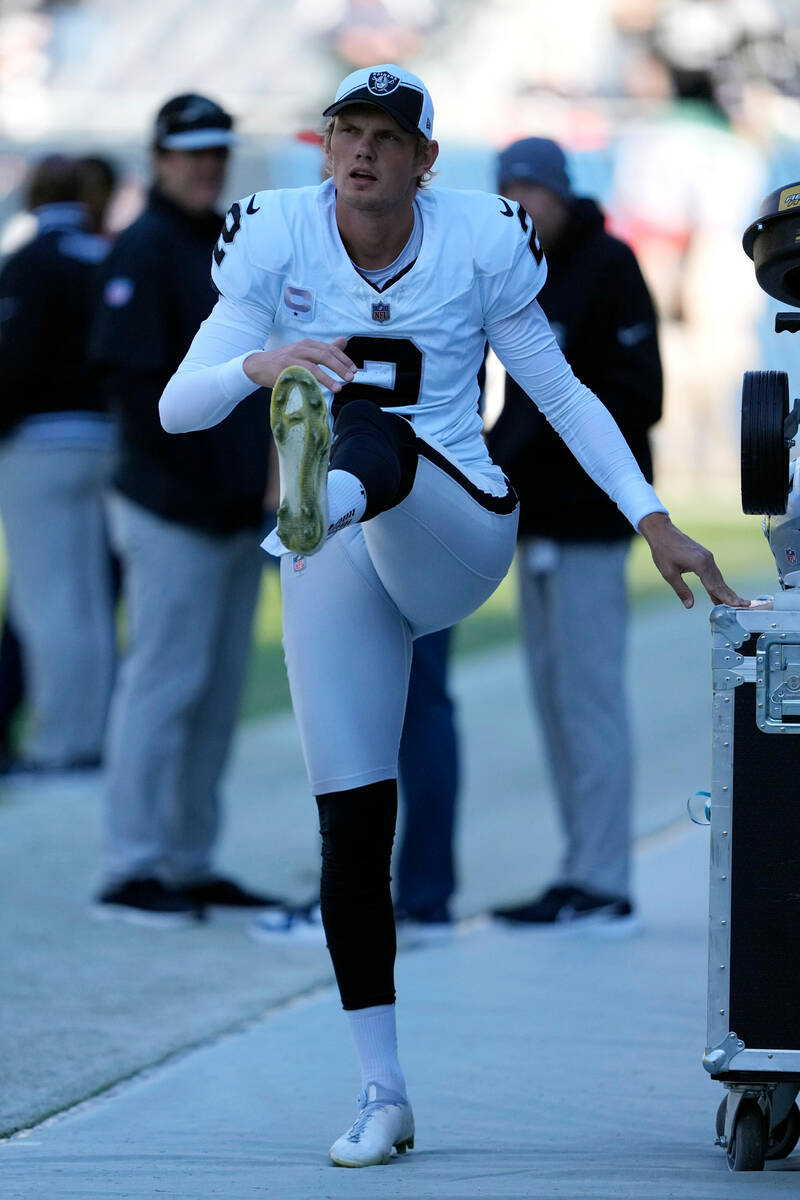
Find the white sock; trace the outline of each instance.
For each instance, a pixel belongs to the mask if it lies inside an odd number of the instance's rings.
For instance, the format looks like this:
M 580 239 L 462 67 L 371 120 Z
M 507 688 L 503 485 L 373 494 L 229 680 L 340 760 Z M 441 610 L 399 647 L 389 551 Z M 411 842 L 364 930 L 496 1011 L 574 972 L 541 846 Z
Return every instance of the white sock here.
M 334 469 L 329 472 L 327 477 L 329 525 L 327 530 L 329 536 L 337 530 L 360 520 L 366 508 L 366 493 L 360 480 L 348 471 Z
M 396 1030 L 395 1005 L 391 1004 L 346 1011 L 361 1066 L 362 1090 L 370 1083 L 376 1083 L 405 1098 L 407 1094 L 405 1078 L 399 1063 Z

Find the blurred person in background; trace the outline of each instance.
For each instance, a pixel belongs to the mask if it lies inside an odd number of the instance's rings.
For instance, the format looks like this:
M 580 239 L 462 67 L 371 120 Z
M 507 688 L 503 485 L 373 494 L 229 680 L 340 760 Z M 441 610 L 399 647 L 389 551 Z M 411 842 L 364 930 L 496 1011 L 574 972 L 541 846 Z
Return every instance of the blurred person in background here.
M 231 741 L 246 668 L 262 566 L 257 534 L 262 524 L 268 457 L 267 396 L 259 390 L 215 429 L 172 439 L 160 428 L 157 398 L 216 299 L 208 269 L 223 219 L 215 208 L 225 182 L 233 133 L 231 116 L 212 100 L 194 93 L 169 99 L 156 116 L 152 150 L 154 181 L 145 210 L 117 239 L 105 265 L 91 353 L 102 374 L 104 394 L 120 421 L 120 447 L 109 506 L 112 541 L 121 561 L 130 641 L 114 693 L 107 744 L 103 881 L 92 910 L 96 916 L 167 926 L 195 921 L 207 906 L 249 910 L 270 905 L 275 900 L 218 874 L 213 859 L 220 831 L 220 780 Z
M 22 650 L 8 605 L 3 615 L 2 633 L 0 637 L 0 774 L 17 767 L 16 732 L 21 722 L 25 699 L 25 687 Z M 110 159 L 99 155 L 87 155 L 76 160 L 80 179 L 80 200 L 86 217 L 85 228 L 91 233 L 107 237 L 107 215 L 117 181 L 117 172 Z M 119 573 L 116 560 L 111 558 L 112 584 L 115 598 L 119 588 Z
M 422 46 L 421 26 L 422 22 L 417 14 L 406 12 L 400 20 L 381 0 L 345 0 L 344 10 L 328 36 L 337 55 L 352 68 L 374 61 L 387 59 L 400 60 L 412 57 L 419 52 Z
M 759 353 L 755 326 L 764 301 L 751 286 L 751 267 L 741 251 L 741 235 L 767 188 L 766 129 L 753 122 L 748 79 L 756 65 L 762 81 L 788 56 L 775 53 L 781 31 L 768 0 L 755 5 L 722 3 L 715 0 L 668 0 L 653 8 L 648 29 L 626 79 L 635 114 L 616 132 L 612 181 L 608 198 L 609 230 L 632 247 L 655 301 L 665 373 L 665 417 L 658 432 L 659 468 L 672 485 L 709 501 L 717 490 L 727 503 L 727 490 L 737 485 L 739 469 L 739 399 L 742 373 Z M 713 182 L 724 179 L 724 200 Z
M 14 765 L 8 729 L 20 706 L 25 678 L 31 718 L 20 764 L 29 770 L 70 769 L 99 766 L 115 664 L 114 606 L 108 558 L 103 499 L 112 464 L 114 429 L 87 358 L 95 274 L 108 246 L 93 233 L 83 203 L 83 175 L 78 159 L 52 154 L 35 165 L 27 183 L 27 207 L 36 220 L 35 236 L 7 259 L 0 273 L 0 506 L 9 559 L 9 628 L 4 632 L 0 665 L 0 739 Z
M 509 476 L 521 502 L 517 561 L 522 625 L 530 686 L 539 715 L 565 843 L 564 855 L 552 884 L 532 899 L 496 910 L 495 916 L 519 926 L 592 925 L 629 933 L 637 922 L 630 894 L 631 749 L 624 675 L 627 616 L 626 563 L 634 530 L 616 506 L 592 480 L 517 382 L 507 375 L 503 410 L 487 438 L 491 455 Z M 551 139 L 533 137 L 514 142 L 498 156 L 498 191 L 531 213 L 547 257 L 548 275 L 538 298 L 566 360 L 578 378 L 602 400 L 615 419 L 647 480 L 653 477 L 648 431 L 661 416 L 662 382 L 655 308 L 631 248 L 606 232 L 603 212 L 594 200 L 574 195 L 563 149 Z
M 22 648 L 8 606 L 7 595 L 0 636 L 0 774 L 6 774 L 18 767 L 18 723 L 21 719 L 24 694 L 24 682 Z
M 118 180 L 117 168 L 111 159 L 102 155 L 93 154 L 83 156 L 78 160 L 82 178 L 82 201 L 86 209 L 90 228 L 96 234 L 109 237 L 108 216 Z
M 452 923 L 451 900 L 456 887 L 455 846 L 456 814 L 460 772 L 459 748 L 454 705 L 448 685 L 448 670 L 454 631 L 451 627 L 414 639 L 407 701 L 398 758 L 399 781 L 404 814 L 403 829 L 395 857 L 396 886 L 395 897 L 395 920 L 399 936 L 434 937 L 448 932 Z

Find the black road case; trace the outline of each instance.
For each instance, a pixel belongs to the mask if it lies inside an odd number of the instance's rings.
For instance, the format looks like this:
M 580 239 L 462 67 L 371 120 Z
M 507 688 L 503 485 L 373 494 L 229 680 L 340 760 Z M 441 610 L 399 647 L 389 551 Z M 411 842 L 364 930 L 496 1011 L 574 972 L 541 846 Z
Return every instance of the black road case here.
M 787 590 L 770 603 L 741 610 L 720 605 L 711 612 L 713 697 L 710 884 L 707 1045 L 702 1064 L 727 1089 L 717 1115 L 717 1142 L 726 1149 L 732 1170 L 762 1170 L 766 1159 L 786 1158 L 800 1137 L 800 1113 L 794 1100 L 800 1087 L 800 595 Z

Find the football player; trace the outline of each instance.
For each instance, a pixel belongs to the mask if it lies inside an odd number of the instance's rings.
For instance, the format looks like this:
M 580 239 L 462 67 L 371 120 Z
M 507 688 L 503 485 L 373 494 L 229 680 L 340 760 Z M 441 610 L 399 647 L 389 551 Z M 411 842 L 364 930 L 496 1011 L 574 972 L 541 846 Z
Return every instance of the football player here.
M 326 111 L 325 148 L 330 175 L 320 186 L 258 193 L 231 206 L 211 270 L 220 298 L 160 400 L 162 423 L 172 433 L 212 426 L 258 386 L 273 387 L 272 423 L 281 462 L 281 504 L 277 529 L 264 544 L 281 560 L 285 657 L 310 783 L 317 800 L 322 838 L 321 905 L 327 941 L 363 1071 L 359 1117 L 330 1150 L 334 1163 L 356 1167 L 380 1163 L 414 1145 L 414 1121 L 397 1052 L 393 971 L 395 944 L 389 869 L 395 827 L 397 759 L 413 637 L 458 622 L 484 602 L 505 575 L 515 551 L 517 498 L 486 452 L 478 409 L 478 376 L 487 342 L 649 544 L 657 565 L 688 608 L 693 598 L 681 572 L 696 571 L 715 602 L 742 603 L 725 583 L 710 553 L 674 527 L 603 404 L 571 374 L 536 300 L 547 269 L 533 222 L 524 209 L 497 195 L 425 187 L 437 158 L 431 99 L 421 80 L 399 66 L 384 64 L 350 73 Z

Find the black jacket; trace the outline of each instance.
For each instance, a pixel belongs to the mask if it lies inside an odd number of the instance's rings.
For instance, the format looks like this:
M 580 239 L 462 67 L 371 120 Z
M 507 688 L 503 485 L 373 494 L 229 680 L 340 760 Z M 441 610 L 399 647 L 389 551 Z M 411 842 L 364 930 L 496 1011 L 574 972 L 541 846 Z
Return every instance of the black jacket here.
M 154 189 L 142 215 L 119 236 L 104 266 L 101 289 L 91 343 L 91 356 L 101 369 L 109 406 L 120 418 L 120 454 L 113 485 L 133 501 L 167 519 L 219 535 L 261 526 L 267 474 L 268 442 L 268 394 L 261 388 L 242 401 L 224 421 L 208 430 L 177 435 L 167 434 L 160 425 L 157 403 L 166 384 L 182 360 L 201 322 L 208 316 L 217 298 L 210 277 L 211 256 L 223 219 L 215 214 L 190 216 Z
M 87 348 L 92 315 L 92 289 L 98 263 L 108 248 L 100 239 L 83 231 L 84 216 L 78 205 L 49 205 L 38 211 L 39 230 L 35 237 L 7 258 L 0 272 L 0 435 L 9 433 L 18 422 L 31 415 L 67 411 L 97 411 L 103 407 L 103 400 L 87 361 Z
M 547 251 L 548 277 L 538 297 L 565 356 L 576 376 L 602 400 L 617 422 L 647 479 L 652 482 L 652 464 L 647 431 L 661 416 L 662 378 L 654 307 L 634 254 L 627 245 L 605 232 L 603 213 L 593 200 L 574 200 L 568 225 L 554 250 Z M 558 435 L 515 381 L 507 376 L 504 409 L 487 438 L 491 455 L 508 475 L 520 498 L 520 537 L 533 535 L 568 541 L 602 541 L 628 538 L 634 533 L 626 518 L 584 471 Z

